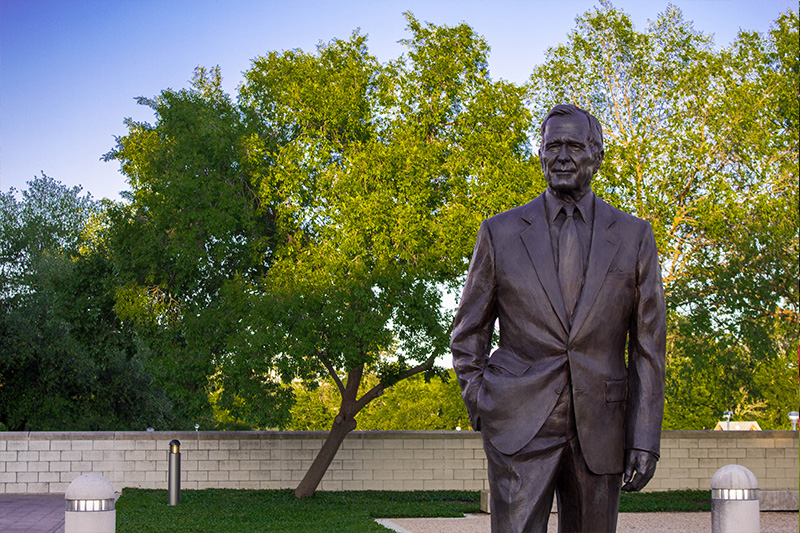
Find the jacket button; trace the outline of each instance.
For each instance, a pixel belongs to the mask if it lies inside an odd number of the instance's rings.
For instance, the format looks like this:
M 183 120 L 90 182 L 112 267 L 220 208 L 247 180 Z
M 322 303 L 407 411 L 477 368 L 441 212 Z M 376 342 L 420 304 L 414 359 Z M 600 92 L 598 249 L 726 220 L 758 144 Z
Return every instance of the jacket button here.
M 560 388 L 556 388 L 555 391 L 556 394 L 560 394 L 562 392 L 562 388 L 558 387 Z

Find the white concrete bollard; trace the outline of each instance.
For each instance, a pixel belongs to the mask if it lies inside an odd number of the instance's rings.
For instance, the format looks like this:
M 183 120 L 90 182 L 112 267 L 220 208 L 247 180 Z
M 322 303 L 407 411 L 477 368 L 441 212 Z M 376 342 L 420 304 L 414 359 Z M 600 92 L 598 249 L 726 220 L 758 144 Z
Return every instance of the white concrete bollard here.
M 760 533 L 760 514 L 757 479 L 751 471 L 741 465 L 726 465 L 718 470 L 714 475 L 711 482 L 712 498 L 711 516 L 712 520 L 712 533 Z
M 98 474 L 83 474 L 71 482 L 65 494 L 66 505 L 65 518 L 65 533 L 114 533 L 116 516 L 115 505 L 115 494 L 111 483 Z

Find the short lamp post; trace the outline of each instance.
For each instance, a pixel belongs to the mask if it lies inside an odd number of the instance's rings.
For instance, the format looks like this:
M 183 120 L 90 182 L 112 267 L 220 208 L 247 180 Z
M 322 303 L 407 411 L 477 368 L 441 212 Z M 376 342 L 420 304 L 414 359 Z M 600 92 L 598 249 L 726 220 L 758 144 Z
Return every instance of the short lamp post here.
M 169 453 L 168 476 L 168 505 L 173 506 L 178 505 L 180 501 L 180 493 L 181 489 L 180 484 L 181 471 L 180 473 L 181 465 L 180 440 L 174 439 L 169 443 L 170 449 Z
M 800 414 L 796 411 L 792 411 L 787 415 L 790 420 L 792 424 L 792 431 L 796 431 L 797 427 L 798 420 L 800 419 Z

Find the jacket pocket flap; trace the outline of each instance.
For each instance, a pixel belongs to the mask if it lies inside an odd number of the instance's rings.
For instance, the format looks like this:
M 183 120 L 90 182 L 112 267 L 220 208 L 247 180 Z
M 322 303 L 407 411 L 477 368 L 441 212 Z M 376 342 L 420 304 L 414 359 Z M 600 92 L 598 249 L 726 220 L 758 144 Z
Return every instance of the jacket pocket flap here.
M 487 367 L 496 367 L 506 371 L 516 376 L 521 376 L 530 368 L 530 364 L 516 357 L 508 354 L 510 352 L 497 352 L 488 359 Z
M 624 401 L 627 396 L 627 385 L 625 380 L 610 380 L 605 382 L 605 399 L 607 403 Z

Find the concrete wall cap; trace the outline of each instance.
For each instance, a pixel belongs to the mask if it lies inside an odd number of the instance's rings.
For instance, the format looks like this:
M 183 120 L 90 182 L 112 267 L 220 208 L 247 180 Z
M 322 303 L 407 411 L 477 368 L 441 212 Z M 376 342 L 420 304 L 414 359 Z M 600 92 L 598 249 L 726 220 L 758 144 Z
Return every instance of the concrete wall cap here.
M 732 464 L 733 465 L 727 465 L 719 469 L 713 476 L 711 482 L 711 489 L 758 489 L 758 484 L 757 479 L 753 473 L 744 466 Z
M 112 484 L 102 476 L 94 473 L 82 475 L 72 481 L 67 489 L 65 496 L 65 500 L 97 500 L 110 499 L 115 497 L 115 493 Z

